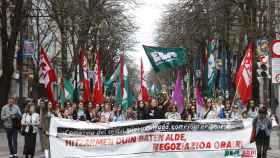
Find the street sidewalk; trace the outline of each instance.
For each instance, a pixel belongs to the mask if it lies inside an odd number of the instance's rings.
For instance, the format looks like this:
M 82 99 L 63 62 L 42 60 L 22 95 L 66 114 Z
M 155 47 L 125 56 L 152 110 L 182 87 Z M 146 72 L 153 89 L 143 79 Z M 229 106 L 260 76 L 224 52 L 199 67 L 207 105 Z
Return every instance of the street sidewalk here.
M 268 151 L 268 158 L 280 158 L 280 154 L 279 143 L 280 142 L 278 134 L 276 129 L 274 129 L 271 136 L 271 140 L 270 143 L 272 148 L 273 149 Z M 8 145 L 5 132 L 4 131 L 0 129 L 0 158 L 8 158 L 9 154 Z M 18 153 L 20 157 L 18 158 L 22 158 L 23 157 L 22 155 L 24 142 L 24 138 L 19 133 L 18 138 Z M 39 136 L 37 136 L 37 138 L 36 153 L 35 158 L 44 158 L 43 154 L 44 153 L 40 151 L 41 148 L 39 140 Z M 280 130 L 279 128 L 278 130 Z
M 7 158 L 9 157 L 9 153 L 8 144 L 5 131 L 2 129 L 0 129 L 0 158 Z M 19 132 L 18 137 L 18 152 L 19 158 L 23 158 L 23 153 L 22 155 L 23 151 L 24 142 L 24 138 Z M 39 151 L 41 150 L 41 148 L 39 140 L 39 135 L 37 135 L 36 151 L 35 158 L 43 158 L 44 156 L 43 157 L 43 152 Z
M 268 153 L 268 158 L 280 158 L 280 143 L 279 145 L 280 140 L 278 139 L 280 139 L 279 135 L 280 131 L 279 132 L 280 128 L 277 129 L 274 129 L 271 136 L 270 140 L 270 144 L 272 148 L 272 150 L 269 150 Z

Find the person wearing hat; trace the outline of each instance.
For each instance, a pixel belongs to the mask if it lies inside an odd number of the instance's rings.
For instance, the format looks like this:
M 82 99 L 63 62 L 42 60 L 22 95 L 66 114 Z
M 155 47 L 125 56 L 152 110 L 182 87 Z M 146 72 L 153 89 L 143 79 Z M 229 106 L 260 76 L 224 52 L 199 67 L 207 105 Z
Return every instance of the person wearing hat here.
M 258 111 L 258 115 L 253 120 L 253 131 L 251 137 L 251 142 L 252 142 L 256 141 L 257 151 L 257 158 L 266 158 L 267 156 L 267 151 L 269 147 L 270 137 L 272 129 L 272 125 L 271 120 L 268 116 L 267 113 L 267 109 L 265 106 L 261 106 L 259 110 Z

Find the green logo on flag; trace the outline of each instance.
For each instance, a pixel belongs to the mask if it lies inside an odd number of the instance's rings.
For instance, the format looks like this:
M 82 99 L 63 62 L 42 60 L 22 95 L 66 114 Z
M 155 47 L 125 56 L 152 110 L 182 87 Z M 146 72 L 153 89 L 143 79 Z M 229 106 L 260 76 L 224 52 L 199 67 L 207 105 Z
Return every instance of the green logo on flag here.
M 143 46 L 146 53 L 151 63 L 151 64 L 156 72 L 160 72 L 159 71 L 171 68 L 176 68 L 180 66 L 182 66 L 186 64 L 186 49 L 182 48 L 165 48 L 159 47 Z

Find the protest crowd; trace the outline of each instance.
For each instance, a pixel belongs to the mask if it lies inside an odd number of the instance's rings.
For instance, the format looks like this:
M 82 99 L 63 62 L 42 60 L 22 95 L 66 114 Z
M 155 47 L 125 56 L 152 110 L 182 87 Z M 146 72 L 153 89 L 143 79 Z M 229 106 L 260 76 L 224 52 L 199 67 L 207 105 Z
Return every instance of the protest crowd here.
M 184 113 L 179 113 L 176 103 L 172 102 L 169 95 L 164 95 L 163 99 L 151 98 L 149 102 L 139 101 L 130 106 L 126 109 L 122 109 L 122 106 L 114 102 L 114 98 L 109 98 L 102 104 L 85 103 L 81 101 L 77 103 L 73 102 L 67 102 L 62 107 L 58 102 L 55 106 L 50 102 L 42 100 L 41 99 L 40 104 L 46 106 L 46 114 L 49 117 L 57 117 L 76 120 L 85 121 L 96 123 L 119 122 L 129 120 L 163 119 L 171 119 L 192 121 L 204 119 L 236 119 L 255 118 L 257 115 L 259 106 L 256 105 L 252 99 L 247 107 L 242 107 L 242 105 L 233 104 L 228 100 L 223 100 L 221 97 L 217 99 L 213 99 L 211 98 L 205 99 L 205 103 L 200 111 L 197 110 L 196 100 L 194 98 L 186 107 L 183 112 Z
M 170 119 L 192 121 L 207 119 L 235 119 L 258 118 L 259 109 L 265 110 L 265 118 L 268 118 L 269 129 L 271 133 L 271 119 L 275 118 L 275 114 L 268 112 L 266 107 L 256 105 L 252 99 L 247 106 L 240 104 L 234 104 L 229 100 L 218 97 L 217 99 L 209 98 L 204 98 L 202 108 L 198 110 L 198 107 L 195 99 L 192 99 L 189 104 L 185 108 L 182 113 L 179 112 L 175 101 L 173 102 L 167 92 L 161 92 L 158 97 L 152 97 L 147 101 L 137 101 L 125 109 L 114 101 L 114 97 L 107 97 L 103 104 L 95 104 L 91 102 L 85 103 L 83 101 L 77 102 L 66 101 L 64 105 L 58 103 L 54 105 L 46 99 L 39 99 L 37 106 L 33 101 L 28 101 L 23 107 L 25 108 L 21 111 L 14 98 L 10 98 L 8 104 L 2 108 L 1 118 L 7 130 L 7 136 L 12 156 L 16 157 L 17 151 L 17 131 L 18 131 L 25 136 L 25 145 L 23 151 L 27 158 L 29 156 L 33 157 L 35 152 L 36 136 L 40 128 L 44 134 L 45 142 L 48 142 L 50 119 L 53 117 L 83 121 L 94 123 L 123 122 L 122 121 L 157 119 Z M 21 118 L 21 128 L 17 130 L 17 127 L 13 125 L 13 118 Z M 45 143 L 44 147 L 47 151 L 49 147 L 48 143 Z M 42 108 L 41 121 L 40 116 L 39 108 Z M 258 131 L 262 131 L 257 127 Z
M 182 93 L 182 78 L 179 70 L 177 74 L 177 79 L 173 91 L 169 91 L 173 88 L 162 85 L 160 92 L 149 95 L 145 85 L 143 64 L 141 60 L 141 81 L 140 90 L 138 98 L 131 102 L 128 97 L 132 95 L 128 87 L 128 74 L 123 54 L 121 55 L 119 64 L 109 80 L 104 82 L 104 89 L 102 80 L 98 53 L 96 58 L 97 71 L 93 87 L 90 90 L 90 81 L 88 77 L 88 71 L 86 58 L 81 50 L 81 62 L 80 66 L 81 70 L 81 78 L 79 82 L 84 92 L 79 92 L 79 98 L 74 99 L 74 95 L 73 88 L 69 88 L 72 83 L 61 77 L 60 79 L 61 95 L 54 98 L 55 94 L 52 89 L 53 83 L 57 82 L 54 70 L 50 68 L 46 73 L 44 67 L 40 68 L 43 76 L 48 76 L 43 79 L 46 89 L 48 98 L 31 99 L 25 103 L 18 106 L 15 98 L 10 98 L 7 105 L 3 106 L 1 113 L 1 119 L 6 130 L 8 144 L 10 151 L 10 157 L 17 158 L 17 140 L 18 130 L 24 137 L 25 143 L 23 153 L 26 158 L 30 157 L 33 158 L 35 153 L 37 132 L 44 136 L 41 139 L 45 153 L 45 157 L 49 158 L 49 137 L 50 121 L 52 117 L 55 117 L 80 121 L 85 121 L 93 123 L 99 123 L 120 122 L 137 120 L 163 119 L 192 121 L 217 119 L 238 120 L 250 118 L 253 119 L 252 124 L 251 142 L 256 142 L 258 158 L 266 158 L 266 153 L 269 148 L 269 142 L 272 129 L 273 123 L 278 121 L 275 113 L 278 103 L 276 98 L 272 99 L 270 103 L 265 103 L 272 105 L 259 104 L 258 100 L 252 100 L 252 87 L 247 85 L 242 75 L 244 68 L 244 64 L 237 74 L 238 87 L 236 88 L 239 96 L 231 94 L 232 98 L 225 95 L 213 95 L 214 87 L 208 87 L 208 91 L 212 94 L 205 95 L 201 95 L 201 91 L 206 90 L 204 87 L 194 87 L 195 95 L 191 96 Z M 109 88 L 113 83 L 117 83 L 115 89 L 115 96 L 102 91 Z M 51 67 L 49 63 L 43 48 L 40 49 L 44 64 Z M 245 59 L 251 57 L 252 49 L 252 43 L 245 54 Z M 184 49 L 178 48 L 179 53 L 184 54 Z M 143 47 L 147 50 L 155 48 Z M 163 56 L 167 60 L 171 56 Z M 76 90 L 78 88 L 76 80 Z M 67 96 L 71 96 L 69 101 Z

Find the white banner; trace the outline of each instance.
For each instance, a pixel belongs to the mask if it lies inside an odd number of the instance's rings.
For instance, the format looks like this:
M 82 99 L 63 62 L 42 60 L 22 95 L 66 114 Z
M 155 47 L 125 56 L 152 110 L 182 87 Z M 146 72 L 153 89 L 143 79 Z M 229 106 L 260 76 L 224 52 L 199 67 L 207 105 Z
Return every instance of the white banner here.
M 50 149 L 52 158 L 134 158 L 138 157 L 145 158 L 183 158 L 187 157 L 202 158 L 222 158 L 226 157 L 231 158 L 252 158 L 256 157 L 256 150 L 255 145 L 249 143 L 252 126 L 252 120 L 205 120 L 193 122 L 174 120 L 150 120 L 130 121 L 118 123 L 92 123 L 55 118 L 52 117 L 50 129 Z

